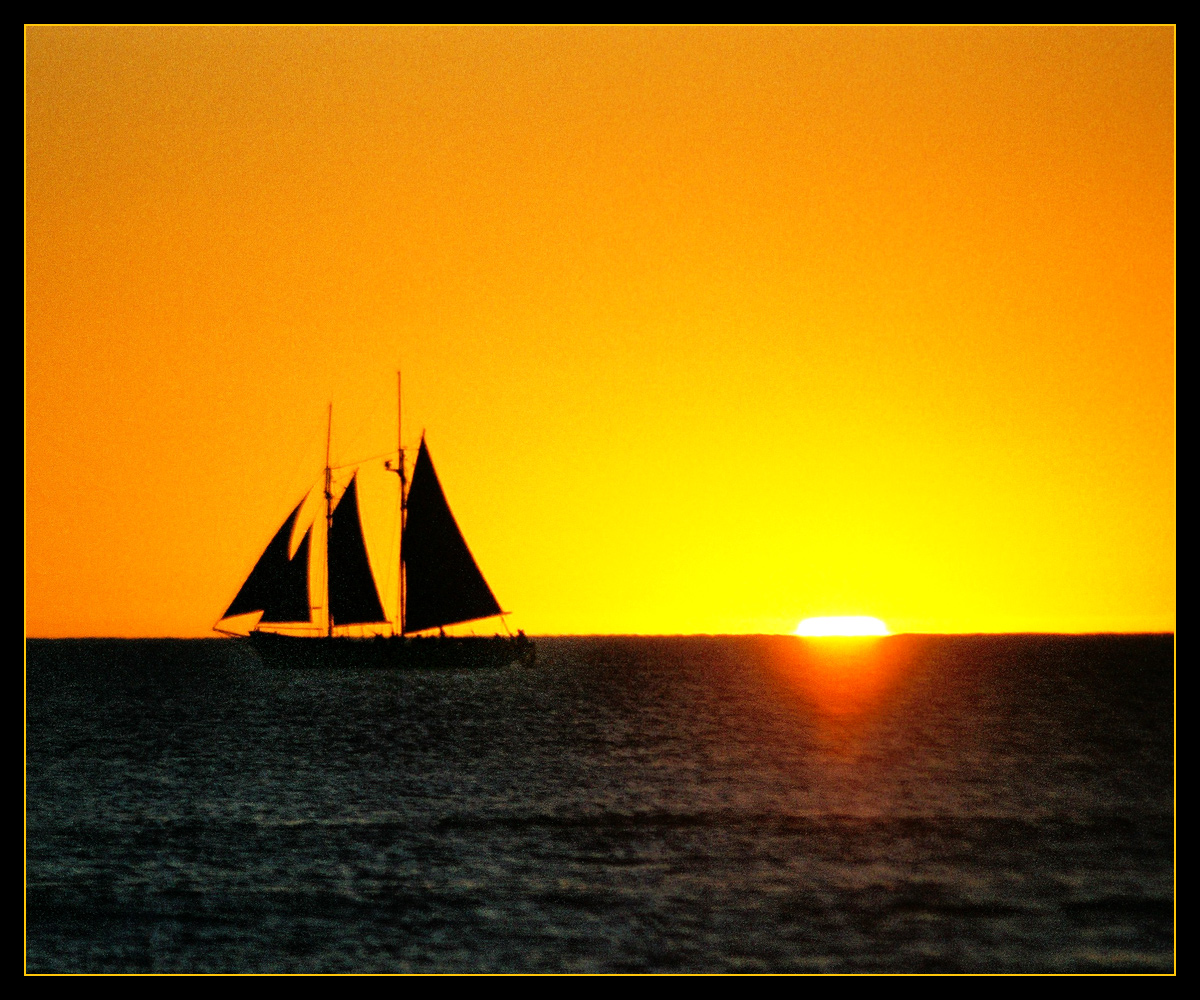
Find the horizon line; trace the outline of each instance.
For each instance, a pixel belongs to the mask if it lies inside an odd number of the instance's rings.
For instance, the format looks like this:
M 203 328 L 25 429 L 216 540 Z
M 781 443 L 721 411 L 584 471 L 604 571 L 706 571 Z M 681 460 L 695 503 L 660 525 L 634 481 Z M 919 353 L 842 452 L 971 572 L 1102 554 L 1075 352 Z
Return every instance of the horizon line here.
M 1097 630 L 1075 631 L 1029 630 L 995 631 L 904 631 L 872 636 L 802 636 L 792 632 L 592 632 L 526 633 L 529 639 L 606 638 L 792 638 L 798 639 L 829 638 L 859 638 L 882 639 L 909 636 L 953 636 L 960 637 L 983 636 L 1065 636 L 1089 637 L 1110 636 L 1151 636 L 1176 635 L 1176 629 L 1162 630 L 1149 629 L 1145 630 Z M 46 636 L 26 635 L 23 641 L 139 641 L 152 640 L 175 641 L 224 641 L 245 636 L 215 635 L 192 636 L 176 635 L 93 635 Z M 372 639 L 376 636 L 344 636 L 338 638 Z M 493 636 L 481 635 L 477 638 L 489 638 Z

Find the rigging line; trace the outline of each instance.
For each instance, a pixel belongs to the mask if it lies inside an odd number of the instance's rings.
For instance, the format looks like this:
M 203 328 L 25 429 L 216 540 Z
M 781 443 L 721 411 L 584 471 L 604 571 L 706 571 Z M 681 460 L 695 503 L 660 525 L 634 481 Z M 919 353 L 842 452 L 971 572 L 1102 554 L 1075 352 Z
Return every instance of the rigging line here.
M 360 385 L 355 393 L 360 405 L 343 411 L 347 418 L 343 420 L 342 429 L 339 436 L 342 441 L 364 441 L 363 435 L 368 429 L 380 426 L 381 422 L 390 422 L 392 407 L 390 396 L 390 385 L 387 389 L 383 388 L 390 380 L 376 382 L 373 378 L 365 385 Z
M 334 470 L 339 470 L 362 464 L 376 460 L 380 458 L 386 458 L 397 454 L 397 449 L 392 449 L 386 452 L 353 461 L 329 466 Z

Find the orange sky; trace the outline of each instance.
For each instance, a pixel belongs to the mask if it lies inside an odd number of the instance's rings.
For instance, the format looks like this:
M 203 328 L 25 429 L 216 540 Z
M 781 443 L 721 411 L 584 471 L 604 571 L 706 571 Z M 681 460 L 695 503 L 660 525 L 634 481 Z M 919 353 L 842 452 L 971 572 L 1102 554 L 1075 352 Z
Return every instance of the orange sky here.
M 326 404 L 334 403 L 334 458 L 349 462 L 395 445 L 395 368 L 404 367 L 407 443 L 424 429 L 457 520 L 513 625 L 534 632 L 780 632 L 815 614 L 875 614 L 897 631 L 1172 630 L 1175 622 L 1174 219 L 1174 30 L 1170 28 L 401 28 L 26 28 L 25 38 L 25 538 L 28 635 L 205 635 L 293 504 L 321 475 Z M 381 580 L 394 533 L 394 481 L 375 460 L 362 470 L 366 532 Z

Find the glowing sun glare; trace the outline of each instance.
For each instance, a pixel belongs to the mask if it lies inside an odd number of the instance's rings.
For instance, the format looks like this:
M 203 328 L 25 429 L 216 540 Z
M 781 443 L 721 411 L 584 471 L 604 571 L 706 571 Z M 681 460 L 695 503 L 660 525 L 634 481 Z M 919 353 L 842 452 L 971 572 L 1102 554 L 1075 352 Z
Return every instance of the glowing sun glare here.
M 877 618 L 866 616 L 842 616 L 840 617 L 817 617 L 804 619 L 796 628 L 795 634 L 802 636 L 884 636 L 891 634 L 884 622 Z

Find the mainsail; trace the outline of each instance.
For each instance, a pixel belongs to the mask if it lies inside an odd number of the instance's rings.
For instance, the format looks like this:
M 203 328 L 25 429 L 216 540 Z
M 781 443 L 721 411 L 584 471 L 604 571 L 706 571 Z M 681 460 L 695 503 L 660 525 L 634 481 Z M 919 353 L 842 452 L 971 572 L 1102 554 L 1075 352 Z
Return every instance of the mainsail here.
M 433 466 L 427 446 L 422 439 L 407 500 L 407 517 L 402 544 L 406 581 L 405 632 L 414 632 L 501 614 L 501 610 L 470 552 L 451 512 Z
M 267 547 L 222 618 L 262 611 L 261 622 L 306 622 L 311 620 L 308 578 L 311 526 L 307 532 L 293 557 L 289 558 L 289 547 L 295 523 L 303 502 L 301 501 L 286 520 Z
M 385 618 L 365 547 L 360 518 L 355 474 L 333 513 L 328 542 L 329 608 L 333 624 L 344 625 L 383 622 Z

